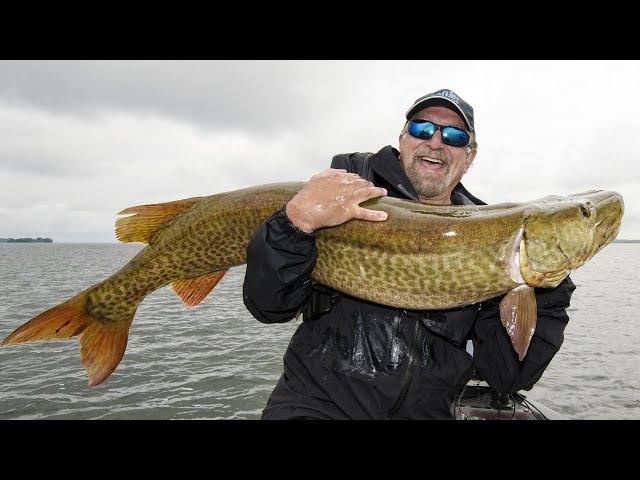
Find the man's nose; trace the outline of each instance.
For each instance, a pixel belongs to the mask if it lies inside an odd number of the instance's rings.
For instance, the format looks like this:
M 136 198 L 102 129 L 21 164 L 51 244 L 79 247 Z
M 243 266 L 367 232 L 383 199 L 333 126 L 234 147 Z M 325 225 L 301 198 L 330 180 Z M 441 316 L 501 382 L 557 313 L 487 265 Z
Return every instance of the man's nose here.
M 426 140 L 425 140 L 429 146 L 430 146 L 434 149 L 439 149 L 444 148 L 445 145 L 442 139 L 442 133 L 441 129 L 438 129 L 430 139 Z

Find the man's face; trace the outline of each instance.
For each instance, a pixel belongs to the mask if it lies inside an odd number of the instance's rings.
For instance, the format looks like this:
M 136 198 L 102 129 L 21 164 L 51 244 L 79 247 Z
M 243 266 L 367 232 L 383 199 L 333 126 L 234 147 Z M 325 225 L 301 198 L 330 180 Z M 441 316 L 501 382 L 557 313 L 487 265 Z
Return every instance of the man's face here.
M 476 151 L 469 152 L 469 147 L 455 147 L 443 143 L 440 128 L 430 139 L 426 140 L 413 137 L 407 131 L 400 135 L 399 142 L 400 160 L 409 179 L 418 193 L 422 201 L 435 204 L 450 204 L 450 196 L 452 191 L 473 161 Z M 412 118 L 428 120 L 443 126 L 451 125 L 461 128 L 468 132 L 468 128 L 459 114 L 448 108 L 440 106 L 431 106 L 420 111 Z M 441 163 L 432 162 L 428 160 L 440 161 Z

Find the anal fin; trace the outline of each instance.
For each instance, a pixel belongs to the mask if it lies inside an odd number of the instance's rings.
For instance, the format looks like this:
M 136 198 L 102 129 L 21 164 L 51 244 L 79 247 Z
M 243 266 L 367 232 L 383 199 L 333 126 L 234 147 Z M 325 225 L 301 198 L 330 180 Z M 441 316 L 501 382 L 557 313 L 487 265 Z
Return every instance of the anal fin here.
M 501 321 L 509 336 L 512 344 L 521 362 L 526 354 L 532 337 L 535 331 L 537 320 L 537 306 L 536 299 L 533 288 L 527 285 L 521 285 L 508 292 L 504 298 L 500 301 L 500 311 Z
M 203 300 L 225 275 L 228 269 L 225 269 L 206 275 L 190 279 L 182 279 L 174 281 L 171 285 L 173 290 L 181 299 L 185 305 L 192 307 L 197 305 Z

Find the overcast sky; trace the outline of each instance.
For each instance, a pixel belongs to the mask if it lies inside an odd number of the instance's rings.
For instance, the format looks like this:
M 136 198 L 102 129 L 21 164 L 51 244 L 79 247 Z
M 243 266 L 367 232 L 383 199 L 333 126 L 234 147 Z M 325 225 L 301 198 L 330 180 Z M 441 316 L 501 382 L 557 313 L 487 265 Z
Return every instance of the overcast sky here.
M 640 152 L 640 61 L 119 61 L 3 61 L 0 68 L 0 237 L 49 236 L 60 242 L 116 242 L 113 230 L 116 212 L 130 206 L 212 194 L 264 183 L 307 180 L 311 175 L 327 167 L 335 153 L 375 151 L 388 144 L 396 146 L 406 110 L 417 97 L 444 87 L 453 90 L 473 106 L 480 151 L 462 183 L 474 194 L 488 203 L 532 200 L 548 194 L 568 194 L 591 189 L 616 190 L 625 197 L 626 211 L 619 238 L 640 238 Z

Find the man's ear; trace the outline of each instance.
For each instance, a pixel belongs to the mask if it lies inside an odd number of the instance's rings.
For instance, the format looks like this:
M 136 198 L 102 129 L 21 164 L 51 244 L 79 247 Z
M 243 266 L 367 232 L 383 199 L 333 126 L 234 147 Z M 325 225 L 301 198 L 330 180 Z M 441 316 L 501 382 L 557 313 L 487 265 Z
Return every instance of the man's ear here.
M 406 132 L 403 132 L 399 134 L 398 141 L 398 150 L 400 153 L 400 155 L 399 160 L 400 158 L 402 153 L 401 148 L 403 136 L 406 135 Z
M 478 151 L 474 149 L 469 152 L 465 160 L 465 168 L 464 172 L 466 173 L 469 168 L 473 162 Z

